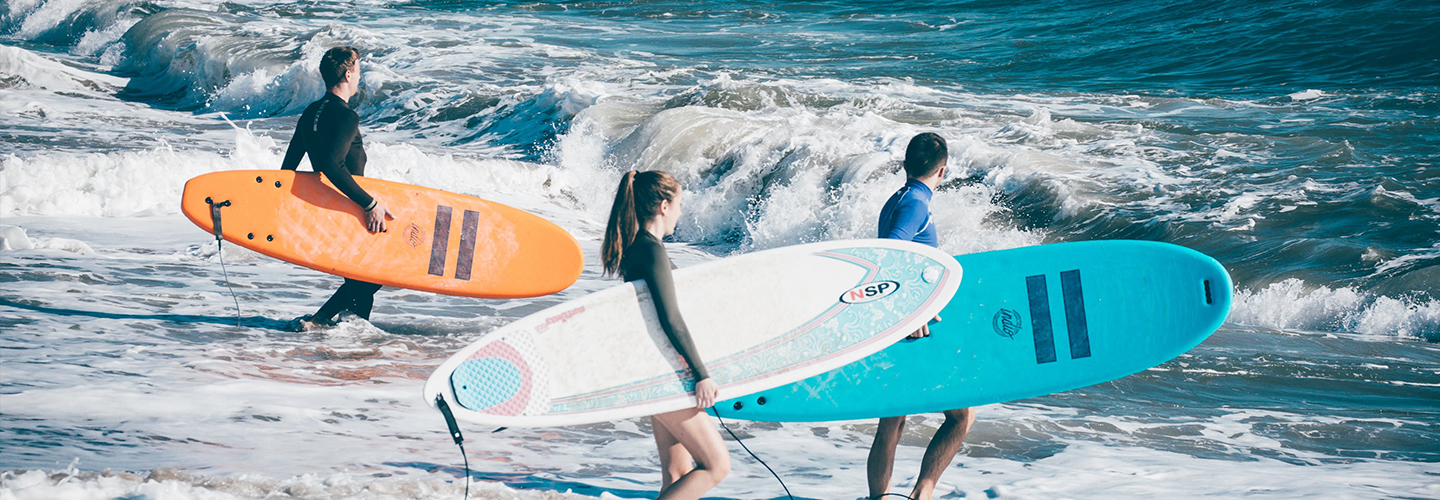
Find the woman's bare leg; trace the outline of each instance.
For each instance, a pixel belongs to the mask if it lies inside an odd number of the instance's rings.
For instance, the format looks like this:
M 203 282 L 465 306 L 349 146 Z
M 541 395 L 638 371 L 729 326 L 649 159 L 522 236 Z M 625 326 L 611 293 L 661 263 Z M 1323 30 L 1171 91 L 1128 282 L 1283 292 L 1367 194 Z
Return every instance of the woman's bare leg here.
M 730 460 L 728 451 L 714 424 L 703 410 L 694 407 L 653 416 L 651 421 L 657 423 L 687 451 L 694 461 L 695 467 L 661 490 L 657 500 L 695 500 L 718 484 L 730 471 Z M 660 444 L 660 432 L 656 431 L 657 445 Z M 671 455 L 672 462 L 679 457 Z
M 682 477 L 694 469 L 694 462 L 692 456 L 656 417 L 652 417 L 651 422 L 654 436 L 657 446 L 662 475 L 662 490 L 670 487 L 678 478 Z

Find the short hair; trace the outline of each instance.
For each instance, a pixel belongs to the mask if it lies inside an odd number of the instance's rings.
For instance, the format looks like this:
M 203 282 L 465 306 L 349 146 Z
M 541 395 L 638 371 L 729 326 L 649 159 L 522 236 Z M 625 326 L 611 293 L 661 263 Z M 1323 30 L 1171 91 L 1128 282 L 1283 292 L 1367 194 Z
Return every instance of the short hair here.
M 904 161 L 904 168 L 910 178 L 921 178 L 932 174 L 939 170 L 946 162 L 948 151 L 945 140 L 936 133 L 926 132 L 915 136 L 908 144 Z
M 343 46 L 330 49 L 323 56 L 320 62 L 319 70 L 324 81 L 327 89 L 334 87 L 343 81 L 347 72 L 355 68 L 360 56 L 357 50 L 349 46 Z

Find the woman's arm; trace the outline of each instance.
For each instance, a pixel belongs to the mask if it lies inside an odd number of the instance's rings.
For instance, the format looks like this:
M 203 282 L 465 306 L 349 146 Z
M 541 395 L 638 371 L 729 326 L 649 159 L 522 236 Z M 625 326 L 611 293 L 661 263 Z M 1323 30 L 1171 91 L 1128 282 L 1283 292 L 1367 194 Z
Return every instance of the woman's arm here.
M 693 372 L 697 381 L 709 378 L 709 374 L 699 356 L 687 327 L 679 310 L 671 270 L 671 264 L 662 247 L 648 261 L 648 269 L 645 273 L 645 281 L 656 309 L 658 320 L 671 343 L 685 360 Z

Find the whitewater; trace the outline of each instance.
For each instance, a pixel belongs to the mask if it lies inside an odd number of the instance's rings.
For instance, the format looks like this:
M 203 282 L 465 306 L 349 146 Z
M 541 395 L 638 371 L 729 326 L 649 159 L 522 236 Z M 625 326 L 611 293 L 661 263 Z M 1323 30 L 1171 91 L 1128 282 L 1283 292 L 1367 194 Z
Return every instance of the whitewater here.
M 465 488 L 462 460 L 441 419 L 419 396 L 423 379 L 452 352 L 512 320 L 617 283 L 599 273 L 598 246 L 615 183 L 625 170 L 665 169 L 686 186 L 686 210 L 669 251 L 680 266 L 783 245 L 874 235 L 879 206 L 904 180 L 898 168 L 906 141 L 918 132 L 937 132 L 949 141 L 951 172 L 933 200 L 943 251 L 960 254 L 1064 241 L 1141 238 L 1184 245 L 1216 257 L 1235 277 L 1235 307 L 1223 328 L 1194 350 L 1154 369 L 1095 387 L 979 408 L 977 424 L 937 490 L 939 498 L 1440 498 L 1440 169 L 1440 79 L 1436 8 L 1423 2 L 1126 4 L 845 3 L 749 6 L 720 2 L 506 3 L 435 1 L 298 4 L 253 0 L 8 0 L 0 6 L 0 499 L 460 498 Z M 341 280 L 217 242 L 178 213 L 183 181 L 211 171 L 278 167 L 299 112 L 324 91 L 315 67 L 326 48 L 352 44 L 364 54 L 360 94 L 350 102 L 361 118 L 371 177 L 446 189 L 523 208 L 559 224 L 579 240 L 588 262 L 578 283 L 558 295 L 518 300 L 483 300 L 383 289 L 371 322 L 352 317 L 323 332 L 293 333 L 284 325 L 323 303 Z M 551 429 L 465 429 L 474 498 L 654 498 L 660 478 L 647 419 Z M 782 424 L 726 421 L 798 498 L 849 500 L 865 495 L 864 465 L 875 421 Z M 784 499 L 781 484 L 728 437 L 735 468 L 713 497 Z M 940 415 L 914 416 L 897 455 L 895 491 L 906 491 Z

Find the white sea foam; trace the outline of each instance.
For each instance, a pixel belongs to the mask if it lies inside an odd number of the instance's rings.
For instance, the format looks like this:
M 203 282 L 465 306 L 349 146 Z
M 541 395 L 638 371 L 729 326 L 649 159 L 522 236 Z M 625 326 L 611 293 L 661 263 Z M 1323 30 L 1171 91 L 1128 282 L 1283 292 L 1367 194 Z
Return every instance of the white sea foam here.
M 111 93 L 125 86 L 129 79 L 97 73 L 87 72 L 67 66 L 57 61 L 46 58 L 21 48 L 0 45 L 0 79 L 18 79 L 22 88 L 31 87 L 54 91 L 65 91 L 95 94 Z
M 77 239 L 65 238 L 41 238 L 32 241 L 32 248 L 58 250 L 69 252 L 85 256 L 92 256 L 97 254 L 88 243 Z
M 11 0 L 6 37 L 34 41 L 67 31 L 72 41 L 49 52 L 0 45 L 0 133 L 20 138 L 0 146 L 0 210 L 5 282 L 0 318 L 7 350 L 0 403 L 11 430 L 46 442 L 7 437 L 0 500 L 119 498 L 458 498 L 460 461 L 438 414 L 418 400 L 420 381 L 453 350 L 530 311 L 612 285 L 598 276 L 593 256 L 616 180 L 627 168 L 662 169 L 679 175 L 688 190 L 680 237 L 719 254 L 825 239 L 873 236 L 878 208 L 903 180 L 898 167 L 909 136 L 935 130 L 949 141 L 951 176 L 932 204 L 945 251 L 963 253 L 1035 244 L 1109 216 L 1133 218 L 1186 234 L 1229 228 L 1214 245 L 1257 237 L 1255 221 L 1364 190 L 1433 218 L 1440 205 L 1419 189 L 1387 189 L 1322 178 L 1271 179 L 1254 167 L 1295 152 L 1273 142 L 1298 139 L 1243 132 L 1235 113 L 1269 114 L 1258 127 L 1324 123 L 1292 112 L 1329 94 L 1298 91 L 1285 105 L 1165 96 L 1057 94 L 986 95 L 899 79 L 766 74 L 670 54 L 555 41 L 552 23 L 593 40 L 653 35 L 630 20 L 560 19 L 483 7 L 461 12 L 371 0 L 344 4 L 359 16 L 340 20 L 327 5 L 279 5 L 270 0 L 162 0 L 140 4 L 135 16 L 179 6 L 149 23 L 102 12 L 127 2 Z M 277 167 L 296 113 L 322 92 L 314 67 L 324 48 L 353 43 L 367 54 L 356 108 L 362 115 L 371 176 L 487 197 L 542 214 L 577 236 L 590 264 L 578 283 L 556 296 L 505 301 L 457 298 L 386 288 L 371 321 L 349 318 L 333 329 L 307 335 L 282 331 L 283 321 L 315 310 L 340 280 L 229 245 L 221 247 L 175 212 L 184 179 L 215 170 Z M 1108 408 L 1025 403 L 988 406 L 939 488 L 940 498 L 1440 497 L 1427 456 L 1400 445 L 1404 432 L 1354 446 L 1407 449 L 1411 455 L 1326 450 L 1325 434 L 1351 435 L 1360 424 L 1424 429 L 1426 421 L 1287 412 L 1284 396 L 1248 409 L 1203 381 L 1322 380 L 1325 364 L 1309 341 L 1350 342 L 1349 335 L 1288 344 L 1306 360 L 1280 365 L 1200 350 L 1171 378 L 1119 384 Z M 584 428 L 466 430 L 478 498 L 645 497 L 659 488 L 649 422 L 640 419 Z M 1440 308 L 1434 301 L 1291 280 L 1238 291 L 1230 324 L 1260 328 L 1258 337 L 1293 338 L 1271 330 L 1357 331 L 1383 339 L 1437 336 Z M 814 424 L 731 424 L 801 497 L 849 499 L 861 496 L 873 421 Z M 782 490 L 731 442 L 735 471 L 713 494 L 722 498 L 780 497 Z M 916 417 L 898 453 L 895 492 L 908 491 L 936 417 Z M 1436 249 L 1375 247 L 1362 259 L 1383 274 L 1423 266 Z M 1421 401 L 1435 385 L 1433 369 L 1372 382 Z M 691 246 L 671 245 L 680 265 L 716 258 Z M 1318 140 L 1304 156 L 1356 153 Z M 126 86 L 166 94 L 164 98 L 113 97 Z M 238 329 L 226 282 L 234 287 L 245 326 Z M 113 67 L 141 74 L 137 80 L 108 76 Z M 1343 369 L 1385 372 L 1373 364 L 1351 363 Z M 100 12 L 81 30 L 66 23 Z M 1370 343 L 1403 351 L 1415 342 Z M 1385 360 L 1394 372 L 1416 361 Z M 1234 347 L 1221 331 L 1216 349 Z
M 963 450 L 936 487 L 937 498 L 1155 498 L 1200 498 L 1254 496 L 1281 498 L 1393 496 L 1427 498 L 1440 492 L 1434 484 L 1409 480 L 1423 475 L 1427 464 L 1353 460 L 1299 464 L 1263 457 L 1241 460 L 1217 459 L 1080 438 L 1061 443 L 1057 451 L 1030 461 L 970 456 Z M 374 478 L 355 472 L 273 476 L 261 474 L 211 476 L 166 469 L 139 472 L 82 472 L 72 468 L 48 473 L 36 470 L 7 472 L 0 480 L 0 491 L 18 499 L 40 498 L 66 500 L 146 495 L 162 498 L 267 498 L 278 495 L 312 498 L 456 498 L 464 487 L 447 474 Z M 871 425 L 849 423 L 767 426 L 731 422 L 746 438 L 750 447 L 773 465 L 795 495 L 812 498 L 851 498 L 864 489 L 864 463 Z M 597 487 L 559 480 L 546 487 L 517 489 L 483 480 L 472 484 L 472 495 L 481 499 L 580 498 L 614 498 L 641 494 L 657 473 L 646 475 L 620 474 L 640 481 L 605 481 L 615 486 Z M 1017 437 L 995 434 L 1011 430 L 1030 435 L 1050 427 L 1045 421 L 1066 419 L 1059 408 L 1055 413 L 1001 406 L 983 408 L 981 424 L 972 434 L 968 450 L 981 449 Z M 1239 450 L 1278 450 L 1279 442 L 1252 433 L 1256 419 L 1289 418 L 1267 412 L 1241 411 L 1200 423 L 1204 429 L 1194 439 L 1218 441 Z M 779 485 L 747 457 L 737 455 L 731 476 L 711 494 L 722 499 L 780 496 Z M 898 449 L 892 492 L 905 492 L 913 485 L 925 438 L 937 422 L 922 418 L 911 422 L 920 431 Z M 644 428 L 622 421 L 613 429 L 618 437 L 595 449 L 591 460 L 606 461 L 605 457 L 651 452 Z M 1127 432 L 1154 432 L 1158 429 L 1101 417 L 1091 424 Z M 586 495 L 559 493 L 583 485 Z M 571 469 L 557 464 L 556 475 L 567 476 Z M 812 453 L 786 454 L 776 450 L 808 450 Z M 570 432 L 551 432 L 553 440 Z
M 238 74 L 232 75 L 206 99 L 207 109 L 232 111 L 241 116 L 265 116 L 279 114 L 297 114 L 306 106 L 324 95 L 324 83 L 317 70 L 321 57 L 328 48 L 339 43 L 326 31 L 304 43 L 299 49 L 301 57 L 289 65 L 271 64 L 253 68 Z M 362 66 L 362 85 L 370 86 L 380 79 L 366 71 L 367 67 Z M 223 70 L 228 73 L 234 70 L 228 66 Z
M 458 453 L 445 437 L 443 420 L 417 397 L 423 376 L 458 347 L 544 303 L 614 284 L 591 271 L 561 297 L 508 301 L 483 301 L 387 289 L 380 292 L 374 322 L 353 319 L 319 334 L 290 334 L 259 325 L 236 330 L 209 237 L 176 215 L 125 220 L 54 217 L 14 217 L 34 238 L 84 239 L 102 258 L 35 250 L 0 253 L 8 259 L 43 257 L 52 267 L 36 268 L 24 283 L 25 302 L 53 309 L 40 311 L 0 304 L 6 316 L 23 319 L 24 359 L 41 356 L 47 368 L 33 372 L 34 383 L 3 396 L 8 418 L 71 429 L 55 448 L 30 449 L 15 459 L 19 469 L 0 478 L 0 494 L 8 498 L 82 499 L 142 495 L 170 498 L 264 498 L 281 494 L 314 498 L 454 498 L 460 494 Z M 961 455 L 941 480 L 941 496 L 1086 497 L 1104 494 L 1123 498 L 1239 496 L 1283 478 L 1278 497 L 1336 494 L 1362 496 L 1376 487 L 1392 495 L 1428 496 L 1423 462 L 1345 459 L 1293 448 L 1273 426 L 1354 426 L 1357 418 L 1244 408 L 1161 416 L 1031 403 L 986 406 Z M 583 428 L 489 430 L 465 428 L 480 498 L 547 498 L 572 489 L 590 498 L 633 497 L 653 492 L 659 480 L 647 421 L 643 419 Z M 730 423 L 800 496 L 849 499 L 861 494 L 873 422 L 809 424 Z M 335 280 L 267 258 L 236 259 L 226 256 L 244 315 L 286 319 L 313 310 L 333 289 Z M 734 471 L 712 494 L 721 498 L 773 497 L 782 494 L 767 472 L 731 443 Z M 940 421 L 928 415 L 915 420 L 897 455 L 896 492 L 913 485 L 925 439 Z M 1209 376 L 1240 376 L 1227 368 Z M 581 240 L 592 252 L 596 234 Z M 87 473 L 100 468 L 134 472 Z M 64 466 L 79 457 L 78 471 Z M 1252 373 L 1266 368 L 1236 365 Z
M 1409 337 L 1433 339 L 1440 338 L 1440 301 L 1379 296 L 1351 287 L 1332 287 L 1308 285 L 1301 280 L 1292 278 L 1254 290 L 1238 290 L 1234 296 L 1234 305 L 1227 322 L 1235 325 L 1252 326 L 1285 330 L 1340 331 L 1353 332 L 1385 337 Z
M 202 174 L 224 170 L 277 168 L 281 162 L 285 144 L 244 129 L 234 129 L 234 147 L 228 151 L 184 150 L 169 145 L 150 150 L 84 154 L 60 153 L 25 156 L 10 155 L 0 160 L 0 214 L 11 216 L 30 215 L 59 216 L 122 217 L 173 214 L 179 213 L 179 200 L 186 180 Z M 470 159 L 447 154 L 427 153 L 412 145 L 373 143 L 367 144 L 371 177 L 445 189 L 529 207 L 550 202 L 568 204 L 566 192 L 580 188 L 567 182 L 553 167 L 505 160 Z M 300 169 L 309 170 L 307 160 Z
M 634 123 L 634 106 L 613 107 L 603 100 L 579 113 L 571 130 L 560 137 L 553 154 L 567 172 L 590 171 L 607 186 L 625 169 L 668 171 L 676 176 L 689 192 L 680 233 L 685 240 L 755 249 L 823 239 L 874 237 L 877 208 L 904 182 L 898 166 L 907 139 L 922 129 L 870 113 L 843 109 L 820 113 L 803 108 L 772 107 L 750 112 L 691 106 L 667 109 Z M 942 232 L 942 248 L 954 252 L 997 249 L 1037 242 L 1039 237 L 1025 231 L 990 225 L 985 218 L 1005 210 L 990 201 L 996 191 L 984 185 L 972 185 L 952 191 L 946 189 L 935 196 L 936 221 Z M 986 150 L 983 142 L 965 134 L 952 134 L 952 157 L 975 158 L 972 148 Z M 593 191 L 584 201 L 592 216 L 603 219 L 612 190 Z M 974 160 L 955 160 L 954 164 L 974 165 Z
M 35 247 L 34 243 L 30 240 L 24 229 L 18 226 L 10 225 L 0 225 L 0 250 L 28 250 Z
M 185 180 L 205 173 L 279 163 L 277 158 L 228 157 L 214 152 L 177 150 L 172 147 L 163 147 L 151 151 L 79 154 L 64 153 L 26 157 L 11 155 L 0 162 L 0 214 L 11 215 L 86 216 L 121 217 L 178 213 L 178 204 Z
M 1307 90 L 1295 92 L 1288 95 L 1289 98 L 1294 101 L 1305 101 L 1318 99 L 1328 95 L 1323 91 L 1315 89 L 1307 89 Z
M 220 500 L 270 498 L 276 496 L 324 499 L 335 498 L 396 499 L 458 498 L 464 490 L 462 485 L 436 478 L 425 480 L 401 479 L 375 479 L 343 473 L 323 475 L 310 474 L 282 479 L 251 475 L 236 477 L 209 477 L 187 474 L 171 469 L 162 469 L 140 474 L 114 471 L 90 472 L 70 469 L 49 473 L 37 470 L 0 472 L 0 490 L 7 500 L 99 500 L 119 498 L 134 498 Z M 470 492 L 472 498 L 495 500 L 553 498 L 588 498 L 578 495 L 560 495 L 539 491 L 520 491 L 493 483 L 480 482 L 473 485 Z
M 57 26 L 91 3 L 84 0 L 37 0 L 31 1 L 17 0 L 10 7 L 12 13 L 23 13 L 23 19 L 19 31 L 22 36 L 32 38 Z

